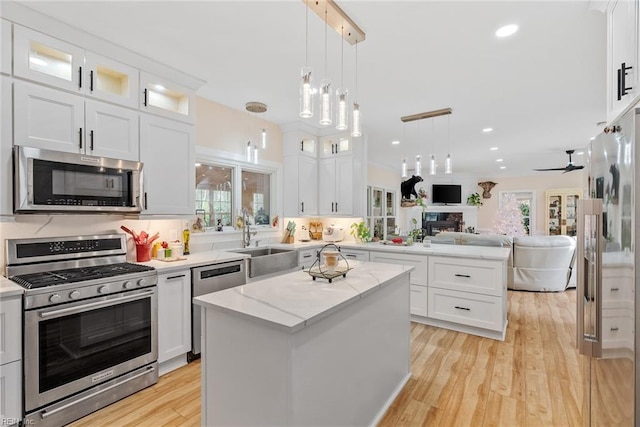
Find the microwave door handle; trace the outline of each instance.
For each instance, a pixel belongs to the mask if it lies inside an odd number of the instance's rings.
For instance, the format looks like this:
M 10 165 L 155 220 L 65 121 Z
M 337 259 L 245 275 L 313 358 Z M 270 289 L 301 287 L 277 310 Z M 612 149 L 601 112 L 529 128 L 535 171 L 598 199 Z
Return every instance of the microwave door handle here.
M 138 300 L 150 297 L 154 294 L 154 290 L 135 294 L 92 303 L 88 303 L 72 307 L 40 312 L 39 315 L 42 319 L 58 317 L 62 315 L 68 315 L 75 314 L 119 304 Z

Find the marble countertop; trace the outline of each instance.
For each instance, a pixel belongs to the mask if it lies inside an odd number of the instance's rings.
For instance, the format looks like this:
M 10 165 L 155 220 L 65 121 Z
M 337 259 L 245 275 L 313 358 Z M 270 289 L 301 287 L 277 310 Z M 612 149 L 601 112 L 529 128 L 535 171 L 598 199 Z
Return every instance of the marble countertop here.
M 5 297 L 16 295 L 20 295 L 24 293 L 24 288 L 23 288 L 14 282 L 0 275 L 0 298 Z
M 370 251 L 400 253 L 422 255 L 439 255 L 455 257 L 491 259 L 504 260 L 508 259 L 510 252 L 509 248 L 482 246 L 463 245 L 433 244 L 429 247 L 425 247 L 420 243 L 416 243 L 410 246 L 397 245 L 391 244 L 386 245 L 378 242 L 362 244 L 351 241 L 337 242 L 335 244 L 340 247 Z M 297 249 L 319 248 L 329 243 L 321 241 L 312 241 L 308 242 L 298 242 L 291 244 L 270 244 L 267 246 Z
M 337 278 L 330 284 L 324 279 L 312 280 L 308 273 L 301 271 L 295 272 L 194 298 L 194 303 L 209 309 L 220 310 L 255 320 L 293 333 L 329 315 L 344 306 L 356 301 L 364 295 L 380 288 L 395 278 L 412 271 L 415 267 L 377 263 L 354 263 L 353 269 L 348 272 L 345 278 Z
M 184 256 L 185 260 L 170 261 L 170 262 L 153 259 L 147 262 L 138 262 L 138 264 L 150 266 L 156 268 L 159 274 L 201 266 L 244 259 L 249 257 L 249 255 L 245 254 L 221 251 L 209 251 L 186 255 Z

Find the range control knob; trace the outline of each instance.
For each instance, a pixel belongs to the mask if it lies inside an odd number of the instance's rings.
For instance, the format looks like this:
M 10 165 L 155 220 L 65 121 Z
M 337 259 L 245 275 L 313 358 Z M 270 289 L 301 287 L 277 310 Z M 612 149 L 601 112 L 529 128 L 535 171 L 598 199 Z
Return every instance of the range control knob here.
M 50 296 L 49 301 L 53 303 L 56 303 L 60 301 L 61 299 L 60 295 L 56 294 L 54 294 Z
M 138 286 L 145 286 L 147 283 L 144 278 L 142 278 L 137 281 Z
M 103 294 L 105 294 L 109 292 L 109 286 L 105 285 L 106 286 L 100 286 L 102 287 L 98 288 L 98 293 Z
M 75 291 L 70 292 L 69 297 L 71 299 L 75 299 L 79 298 L 80 294 L 81 293 L 77 290 L 73 290 Z
M 126 289 L 133 289 L 135 285 L 134 283 L 130 281 L 126 281 L 125 283 L 124 281 L 123 288 Z

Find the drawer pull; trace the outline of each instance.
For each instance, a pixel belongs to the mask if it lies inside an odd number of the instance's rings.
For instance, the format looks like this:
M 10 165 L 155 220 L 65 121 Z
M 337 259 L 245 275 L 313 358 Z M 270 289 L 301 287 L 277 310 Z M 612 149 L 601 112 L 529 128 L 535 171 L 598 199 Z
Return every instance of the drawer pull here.
M 611 291 L 614 292 L 619 291 L 619 288 L 615 287 L 617 288 L 611 288 Z
M 614 327 L 610 328 L 611 333 L 612 332 L 615 332 L 619 330 L 619 328 L 617 327 Z
M 303 255 L 303 258 L 311 258 L 312 256 L 312 254 L 307 254 Z
M 460 274 L 455 274 L 455 277 L 462 277 L 469 278 L 472 276 L 468 275 Z
M 352 258 L 357 258 L 357 255 L 353 254 L 345 254 L 345 257 Z
M 166 280 L 170 280 L 182 278 L 186 277 L 185 273 L 180 275 L 172 276 L 166 278 Z
M 456 306 L 454 307 L 457 309 L 467 311 L 471 311 L 471 309 L 466 307 Z

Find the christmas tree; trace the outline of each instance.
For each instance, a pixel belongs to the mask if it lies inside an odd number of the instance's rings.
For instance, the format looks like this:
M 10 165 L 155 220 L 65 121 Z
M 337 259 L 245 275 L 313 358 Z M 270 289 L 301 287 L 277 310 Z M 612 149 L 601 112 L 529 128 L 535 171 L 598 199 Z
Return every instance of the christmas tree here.
M 500 234 L 511 236 L 525 236 L 526 232 L 524 227 L 522 213 L 515 197 L 513 194 L 506 194 L 503 198 L 503 207 L 498 212 L 494 224 L 494 232 Z

